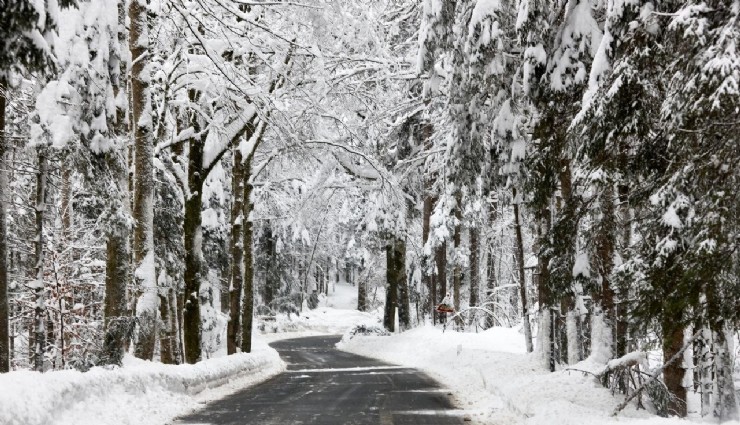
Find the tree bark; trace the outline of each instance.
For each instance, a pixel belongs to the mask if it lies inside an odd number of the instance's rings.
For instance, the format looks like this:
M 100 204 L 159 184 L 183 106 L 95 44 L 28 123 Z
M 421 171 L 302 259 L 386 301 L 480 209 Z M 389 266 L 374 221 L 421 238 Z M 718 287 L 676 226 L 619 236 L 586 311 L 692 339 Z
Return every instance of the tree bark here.
M 395 252 L 394 257 L 395 262 L 394 267 L 396 274 L 396 285 L 398 289 L 398 307 L 399 329 L 402 331 L 410 328 L 411 320 L 409 293 L 409 287 L 406 272 L 406 242 L 404 237 L 396 237 L 394 247 Z
M 385 328 L 390 332 L 395 332 L 395 321 L 398 291 L 398 277 L 397 262 L 396 258 L 397 254 L 396 249 L 395 237 L 391 235 L 386 246 L 386 294 L 383 323 Z
M 422 277 L 423 283 L 427 290 L 427 297 L 425 309 L 431 316 L 434 324 L 436 324 L 437 318 L 435 311 L 435 307 L 437 303 L 437 292 L 435 274 L 433 271 L 434 259 L 432 255 L 427 255 L 426 251 L 422 257 Z M 436 199 L 429 193 L 431 184 L 427 180 L 425 184 L 427 186 L 423 206 L 422 236 L 423 238 L 422 247 L 426 246 L 429 239 L 430 229 L 430 220 Z
M 161 362 L 165 364 L 177 364 L 175 355 L 176 339 L 176 328 L 173 329 L 172 322 L 176 320 L 172 313 L 170 304 L 167 296 L 160 294 L 160 315 L 163 325 L 160 330 L 160 354 Z
M 358 311 L 367 311 L 368 307 L 367 302 L 367 289 L 366 282 L 362 279 L 357 279 L 358 297 Z
M 131 258 L 130 229 L 127 220 L 130 215 L 127 167 L 124 160 L 114 153 L 109 153 L 106 157 L 107 166 L 111 171 L 120 191 L 112 201 L 116 203 L 121 213 L 109 222 L 106 244 L 106 272 L 105 281 L 106 289 L 104 301 L 104 327 L 105 331 L 103 351 L 103 363 L 121 365 L 126 341 L 130 334 L 131 321 L 127 314 L 127 293 L 126 288 L 130 279 L 130 262 Z M 117 106 L 114 129 L 114 137 L 122 139 L 128 136 L 128 126 L 126 122 L 127 102 Z M 114 97 L 118 98 L 126 89 L 126 62 L 121 60 L 118 74 L 112 81 Z M 117 35 L 120 50 L 126 45 L 125 22 L 126 18 L 125 1 L 118 0 L 118 15 L 119 31 Z
M 133 218 L 135 222 L 133 248 L 136 282 L 140 294 L 136 308 L 138 320 L 138 332 L 135 347 L 135 356 L 144 359 L 152 359 L 155 345 L 159 296 L 157 295 L 156 276 L 154 269 L 153 229 L 153 201 L 154 189 L 153 162 L 154 144 L 152 130 L 151 101 L 147 69 L 149 48 L 147 10 L 147 4 L 142 0 L 132 0 L 129 6 L 130 36 L 130 48 L 132 60 L 131 81 L 132 116 L 134 135 L 134 185 Z
M 435 248 L 435 253 L 436 273 L 434 277 L 434 281 L 437 288 L 437 294 L 435 304 L 446 296 L 447 290 L 447 278 L 446 274 L 447 254 L 446 241 L 443 241 L 440 245 Z M 438 317 L 438 322 L 442 323 L 446 322 L 446 313 L 437 313 Z
M 620 251 L 623 258 L 628 258 L 630 245 L 632 236 L 632 229 L 631 210 L 629 202 L 629 187 L 625 184 L 620 184 L 618 188 L 619 212 L 619 225 L 621 228 L 621 244 Z M 626 354 L 629 350 L 627 345 L 628 333 L 628 328 L 627 309 L 624 301 L 626 297 L 625 294 L 618 293 L 618 299 L 621 303 L 615 303 L 615 325 L 616 329 L 615 350 L 616 348 L 615 357 L 619 358 Z
M 683 417 L 687 416 L 687 407 L 686 402 L 687 392 L 683 384 L 685 369 L 682 358 L 666 366 L 663 372 L 665 385 L 667 389 L 672 396 L 667 402 L 666 410 L 668 414 Z M 684 330 L 681 317 L 673 317 L 666 314 L 663 319 L 663 356 L 665 363 L 683 349 L 684 341 Z
M 183 314 L 183 332 L 186 363 L 193 364 L 200 360 L 202 332 L 200 308 L 200 286 L 202 275 L 202 183 L 203 140 L 191 139 L 189 155 L 188 185 L 190 195 L 185 201 L 184 227 L 185 269 L 184 273 L 185 295 L 185 306 Z
M 462 200 L 461 195 L 459 192 L 456 196 L 456 204 L 454 214 L 456 219 L 456 223 L 454 229 L 453 241 L 454 253 L 453 284 L 453 302 L 455 311 L 460 311 L 460 289 L 462 281 L 462 270 L 460 258 L 461 235 L 462 219 Z
M 600 304 L 602 311 L 605 316 L 605 322 L 610 326 L 612 330 L 615 330 L 615 292 L 612 286 L 611 279 L 612 269 L 613 269 L 615 226 L 614 220 L 615 215 L 612 185 L 608 184 L 604 190 L 601 198 L 601 221 L 598 226 L 598 233 L 596 239 L 597 268 L 601 284 L 600 293 L 597 298 Z M 610 347 L 613 356 L 614 352 L 613 342 L 610 341 Z
M 515 225 L 516 245 L 516 257 L 517 267 L 520 289 L 520 295 L 522 306 L 522 313 L 525 341 L 527 352 L 533 352 L 532 336 L 529 318 L 529 309 L 527 297 L 526 282 L 524 267 L 524 252 L 521 227 L 519 205 L 517 198 L 516 188 L 513 195 L 514 201 L 513 205 Z
M 480 279 L 480 232 L 478 227 L 474 226 L 469 229 L 470 237 L 470 295 L 469 304 L 471 307 L 479 305 Z
M 242 330 L 242 339 L 241 344 L 243 352 L 247 353 L 251 352 L 254 300 L 254 277 L 253 254 L 253 225 L 250 219 L 250 215 L 253 208 L 251 197 L 253 186 L 250 180 L 252 171 L 252 156 L 250 155 L 245 162 L 244 168 L 243 201 L 243 234 L 244 260 L 244 301 L 242 320 L 243 325 Z
M 30 286 L 34 289 L 34 299 L 35 303 L 34 316 L 34 370 L 43 372 L 46 347 L 46 316 L 44 274 L 44 228 L 43 224 L 46 205 L 47 167 L 47 153 L 45 147 L 37 147 L 38 164 L 36 194 L 35 223 L 35 279 Z
M 244 207 L 243 202 L 244 188 L 244 166 L 240 149 L 236 146 L 233 150 L 232 194 L 233 200 L 231 211 L 231 252 L 232 256 L 231 267 L 231 282 L 229 298 L 230 304 L 230 319 L 227 330 L 227 354 L 235 354 L 239 345 L 241 318 L 241 304 L 244 268 L 243 251 L 243 226 L 244 218 L 243 213 Z
M 8 246 L 6 220 L 6 200 L 8 189 L 6 171 L 6 163 L 5 159 L 7 150 L 7 140 L 5 136 L 6 104 L 6 95 L 7 85 L 4 78 L 0 76 L 0 373 L 10 372 L 10 359 L 11 355 L 10 348 L 9 306 L 8 291 L 8 273 L 7 250 Z
M 491 240 L 486 240 L 487 262 L 486 298 L 484 302 L 495 302 L 495 291 L 497 279 L 496 270 L 494 251 L 494 246 L 492 242 L 496 242 L 494 238 Z M 489 206 L 489 221 L 488 226 L 492 228 L 497 219 L 497 212 L 498 204 L 494 199 Z M 487 329 L 492 327 L 495 325 L 493 316 L 489 314 L 486 314 L 485 326 Z M 495 310 L 495 306 L 491 305 L 490 309 L 493 313 Z
M 713 327 L 713 335 L 715 351 L 714 359 L 715 365 L 715 379 L 716 383 L 715 387 L 717 392 L 714 404 L 713 415 L 721 421 L 735 421 L 740 419 L 737 402 L 734 384 L 733 369 L 733 355 L 729 341 L 732 335 L 729 331 L 724 320 L 719 320 Z

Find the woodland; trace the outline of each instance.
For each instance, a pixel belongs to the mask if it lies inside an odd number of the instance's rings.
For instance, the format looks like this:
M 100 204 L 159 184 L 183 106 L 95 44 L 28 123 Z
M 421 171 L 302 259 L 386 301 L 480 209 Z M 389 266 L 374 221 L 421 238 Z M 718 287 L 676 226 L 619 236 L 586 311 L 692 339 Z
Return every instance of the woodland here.
M 312 309 L 337 281 L 356 287 L 359 311 L 380 310 L 386 331 L 400 333 L 427 323 L 455 332 L 473 332 L 494 327 L 520 327 L 528 351 L 553 373 L 588 358 L 604 366 L 595 378 L 629 403 L 646 396 L 658 415 L 686 417 L 688 394 L 699 394 L 701 415 L 723 421 L 740 419 L 734 377 L 739 369 L 736 348 L 740 321 L 740 0 L 0 0 L 0 373 L 24 370 L 46 372 L 122 364 L 124 354 L 168 364 L 195 364 L 218 354 L 250 353 L 259 322 Z M 642 352 L 658 353 L 660 360 L 648 368 L 635 358 Z M 435 311 L 446 296 L 455 314 Z

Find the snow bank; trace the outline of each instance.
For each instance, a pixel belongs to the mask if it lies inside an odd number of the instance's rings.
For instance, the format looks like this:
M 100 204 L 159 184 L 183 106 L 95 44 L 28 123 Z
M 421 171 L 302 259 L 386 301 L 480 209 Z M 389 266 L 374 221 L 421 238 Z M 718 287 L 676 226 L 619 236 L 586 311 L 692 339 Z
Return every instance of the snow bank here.
M 338 344 L 338 348 L 358 354 L 373 357 L 393 363 L 422 369 L 444 385 L 456 396 L 458 407 L 467 410 L 475 423 L 482 424 L 575 425 L 610 424 L 653 424 L 657 425 L 690 424 L 687 420 L 657 417 L 649 412 L 628 408 L 616 418 L 609 416 L 622 399 L 599 385 L 591 375 L 573 371 L 548 372 L 536 357 L 525 353 L 523 336 L 515 329 L 495 328 L 479 333 L 462 333 L 426 326 L 390 336 L 357 336 L 350 340 L 346 339 Z
M 20 371 L 0 375 L 0 424 L 7 425 L 115 425 L 160 425 L 168 422 L 175 417 L 193 410 L 208 400 L 222 397 L 235 390 L 256 384 L 284 370 L 285 366 L 277 352 L 258 339 L 254 344 L 254 353 L 209 359 L 194 365 L 167 365 L 149 362 L 127 357 L 123 368 L 96 368 L 84 373 L 70 370 L 44 373 Z

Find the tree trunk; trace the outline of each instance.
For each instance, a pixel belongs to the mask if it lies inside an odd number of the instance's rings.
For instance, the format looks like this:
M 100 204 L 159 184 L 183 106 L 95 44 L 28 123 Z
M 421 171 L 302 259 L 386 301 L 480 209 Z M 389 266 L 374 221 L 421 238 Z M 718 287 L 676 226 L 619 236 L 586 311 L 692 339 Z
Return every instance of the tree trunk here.
M 191 192 L 189 197 L 185 202 L 184 228 L 185 268 L 184 274 L 185 294 L 185 306 L 183 314 L 183 334 L 185 350 L 185 363 L 193 364 L 201 359 L 201 341 L 202 333 L 200 309 L 200 286 L 202 271 L 202 229 L 201 225 L 202 205 L 202 186 L 199 181 L 199 173 L 191 169 L 188 179 Z M 201 143 L 192 143 L 189 162 L 200 164 L 202 160 L 202 150 L 196 148 Z
M 104 307 L 105 326 L 104 348 L 104 363 L 109 364 L 122 365 L 125 342 L 130 333 L 130 323 L 126 308 L 126 286 L 129 279 L 129 265 L 128 260 L 130 256 L 128 227 L 123 223 L 119 223 L 118 232 L 113 231 L 108 236 L 106 244 L 106 289 Z
M 495 240 L 493 237 L 492 240 L 486 240 L 487 262 L 486 298 L 485 303 L 492 303 L 496 301 L 495 292 L 497 279 L 494 252 L 494 244 Z M 489 204 L 489 219 L 488 228 L 493 227 L 497 219 L 497 212 L 498 205 L 495 199 Z M 494 317 L 490 314 L 486 314 L 485 328 L 492 328 L 495 324 Z M 489 309 L 492 313 L 495 312 L 495 305 L 491 304 Z
M 243 213 L 244 207 L 243 202 L 244 188 L 244 166 L 240 149 L 236 146 L 233 150 L 234 160 L 233 164 L 232 189 L 233 201 L 231 211 L 231 282 L 229 299 L 230 303 L 230 318 L 227 330 L 227 354 L 235 354 L 239 346 L 241 318 L 241 302 L 244 270 L 243 249 L 243 226 L 244 218 Z
M 121 365 L 126 341 L 130 337 L 132 323 L 127 313 L 127 286 L 130 280 L 130 269 L 131 251 L 130 240 L 131 232 L 127 221 L 130 215 L 127 164 L 116 155 L 106 155 L 107 168 L 111 170 L 119 191 L 111 201 L 117 204 L 117 210 L 123 212 L 109 222 L 106 237 L 106 272 L 105 281 L 106 289 L 104 301 L 104 327 L 105 331 L 103 351 L 103 363 Z M 128 137 L 129 130 L 126 121 L 127 103 L 117 104 L 114 136 L 120 140 Z M 119 75 L 112 79 L 114 94 L 116 98 L 125 93 L 127 65 L 125 61 L 120 61 Z M 121 50 L 126 44 L 125 24 L 126 18 L 125 1 L 118 0 L 118 15 L 119 31 L 117 35 L 119 46 Z
M 242 320 L 243 325 L 242 330 L 242 339 L 241 344 L 243 352 L 247 353 L 251 352 L 251 344 L 253 320 L 254 296 L 253 235 L 253 225 L 250 219 L 250 215 L 253 208 L 251 197 L 253 187 L 250 181 L 252 169 L 252 158 L 251 156 L 246 159 L 244 168 L 243 201 L 243 236 L 244 258 L 244 301 Z
M 44 371 L 44 360 L 46 349 L 46 316 L 44 274 L 44 228 L 43 224 L 46 207 L 47 163 L 47 153 L 45 147 L 37 147 L 38 165 L 36 193 L 35 224 L 36 235 L 34 241 L 35 249 L 35 279 L 29 286 L 34 289 L 34 299 L 35 303 L 34 316 L 35 329 L 34 346 L 34 371 Z
M 279 283 L 277 273 L 278 268 L 276 254 L 275 239 L 272 230 L 272 224 L 267 220 L 264 224 L 264 245 L 262 248 L 264 249 L 264 253 L 268 259 L 266 265 L 263 296 L 263 302 L 266 306 L 270 306 L 275 298 L 278 290 L 279 290 Z M 328 274 L 324 272 L 325 282 Z
M 667 402 L 666 409 L 668 414 L 683 417 L 687 416 L 687 407 L 686 402 L 687 392 L 683 384 L 685 369 L 683 360 L 679 359 L 666 367 L 663 372 L 665 385 L 672 397 Z M 663 358 L 665 363 L 675 355 L 675 354 L 682 350 L 684 343 L 684 327 L 680 324 L 682 321 L 682 317 L 674 317 L 664 312 L 663 323 Z
M 722 422 L 727 421 L 735 421 L 740 419 L 733 379 L 733 372 L 734 360 L 730 342 L 732 335 L 724 320 L 720 320 L 714 326 L 713 335 L 715 351 L 714 359 L 715 365 L 715 379 L 716 383 L 715 387 L 717 392 L 714 403 L 713 415 Z
M 619 250 L 623 258 L 628 258 L 630 245 L 632 236 L 632 228 L 631 211 L 629 203 L 629 187 L 626 185 L 618 185 L 619 215 L 619 225 L 621 228 L 621 246 Z M 616 323 L 615 356 L 617 358 L 624 356 L 629 350 L 627 346 L 628 328 L 627 310 L 625 300 L 626 294 L 618 294 L 619 303 L 615 303 L 615 319 Z
M 529 315 L 529 310 L 527 298 L 526 280 L 524 268 L 524 252 L 521 227 L 519 205 L 516 190 L 514 190 L 514 200 L 513 204 L 515 225 L 516 243 L 516 258 L 520 291 L 520 295 L 522 306 L 522 313 L 525 341 L 527 352 L 533 352 L 532 338 Z
M 358 311 L 367 311 L 368 307 L 367 302 L 367 289 L 366 282 L 361 278 L 357 279 L 358 297 Z
M 536 277 L 536 284 L 538 295 L 541 328 L 538 334 L 542 336 L 538 342 L 538 346 L 541 347 L 543 357 L 551 372 L 555 371 L 558 357 L 557 348 L 557 334 L 556 312 L 553 306 L 554 301 L 550 287 L 550 276 L 549 267 L 550 257 L 544 248 L 545 243 L 545 239 L 550 233 L 551 224 L 550 213 L 550 209 L 546 207 L 540 211 L 538 219 L 537 236 L 538 240 L 535 250 L 538 256 L 538 261 Z
M 176 320 L 172 313 L 170 303 L 166 295 L 160 295 L 160 315 L 163 325 L 160 330 L 160 354 L 161 362 L 165 364 L 177 364 L 175 353 L 177 343 L 176 338 L 176 328 L 173 329 L 172 322 Z
M 460 258 L 461 235 L 462 217 L 462 201 L 461 194 L 457 193 L 455 197 L 456 203 L 454 214 L 456 219 L 456 223 L 454 229 L 453 241 L 454 253 L 453 284 L 453 302 L 455 311 L 460 311 L 460 290 L 462 278 L 462 270 Z M 458 318 L 458 324 L 460 321 Z
M 383 323 L 384 327 L 390 332 L 395 332 L 395 314 L 397 291 L 396 280 L 394 266 L 395 263 L 394 258 L 395 253 L 393 240 L 391 239 L 386 246 L 386 274 L 385 299 Z
M 433 270 L 434 261 L 433 257 L 424 251 L 422 258 L 422 279 L 424 287 L 427 289 L 427 299 L 425 305 L 425 309 L 431 316 L 434 324 L 436 324 L 437 318 L 435 312 L 435 308 L 437 301 L 436 279 Z M 424 199 L 423 208 L 422 236 L 423 238 L 422 247 L 426 246 L 429 239 L 430 229 L 430 219 L 433 211 L 433 207 L 436 201 L 435 198 L 428 193 L 431 185 L 427 180 L 426 184 L 427 188 L 427 192 Z
M 479 305 L 480 279 L 480 257 L 479 259 L 480 245 L 479 228 L 476 226 L 469 229 L 470 235 L 470 295 L 469 304 L 471 307 Z
M 5 158 L 7 150 L 7 141 L 5 135 L 6 97 L 7 85 L 3 77 L 0 77 L 0 373 L 10 372 L 10 345 L 9 310 L 8 287 L 8 271 L 7 252 L 8 246 L 6 220 L 6 201 L 8 189 L 6 171 L 7 168 Z
M 609 327 L 608 335 L 613 336 L 611 341 L 599 341 L 599 343 L 606 343 L 613 359 L 615 350 L 613 337 L 616 329 L 615 310 L 615 292 L 612 285 L 611 278 L 613 266 L 615 231 L 615 212 L 612 185 L 608 182 L 600 198 L 600 220 L 598 227 L 595 244 L 596 258 L 596 267 L 601 286 L 598 293 L 594 294 L 594 298 L 598 303 L 604 316 L 604 325 Z M 682 341 L 678 348 L 682 348 Z
M 135 222 L 133 247 L 135 274 L 138 290 L 140 294 L 136 307 L 138 319 L 138 331 L 134 354 L 141 359 L 152 359 L 154 352 L 159 298 L 157 294 L 156 276 L 154 268 L 153 227 L 153 199 L 154 191 L 153 158 L 152 110 L 148 71 L 147 67 L 149 50 L 147 11 L 146 1 L 140 0 L 132 0 L 129 6 L 130 36 L 130 48 L 132 60 L 131 81 L 132 116 L 134 134 L 134 185 L 133 218 Z
M 409 329 L 411 324 L 411 319 L 409 293 L 409 286 L 406 271 L 406 244 L 405 237 L 397 237 L 394 244 L 395 252 L 394 258 L 395 262 L 394 267 L 396 271 L 396 283 L 398 290 L 398 306 L 399 328 L 402 331 Z
M 435 248 L 435 253 L 436 273 L 434 277 L 434 281 L 437 288 L 437 296 L 435 300 L 435 306 L 438 301 L 437 300 L 441 301 L 446 295 L 447 291 L 447 279 L 446 274 L 447 256 L 446 241 L 443 241 L 440 245 Z M 442 323 L 446 322 L 446 313 L 438 313 L 438 322 Z

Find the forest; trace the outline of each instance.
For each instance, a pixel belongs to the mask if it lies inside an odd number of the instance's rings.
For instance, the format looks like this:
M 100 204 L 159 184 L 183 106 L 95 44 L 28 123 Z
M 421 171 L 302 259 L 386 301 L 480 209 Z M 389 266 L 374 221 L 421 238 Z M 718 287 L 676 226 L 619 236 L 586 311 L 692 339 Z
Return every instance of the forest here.
M 339 282 L 353 286 L 359 312 L 377 312 L 386 331 L 398 334 L 429 324 L 459 333 L 502 327 L 519 329 L 527 351 L 553 374 L 587 360 L 602 366 L 593 376 L 626 404 L 646 397 L 657 415 L 687 417 L 692 394 L 699 398 L 698 415 L 724 422 L 738 419 L 740 289 L 740 0 L 0 0 L 0 374 L 26 370 L 43 372 L 123 365 L 125 355 L 167 364 L 194 364 L 224 354 L 250 353 L 255 334 L 276 316 L 296 317 L 318 305 Z M 455 314 L 436 311 L 446 297 Z M 644 353 L 656 354 L 649 365 L 637 358 Z

